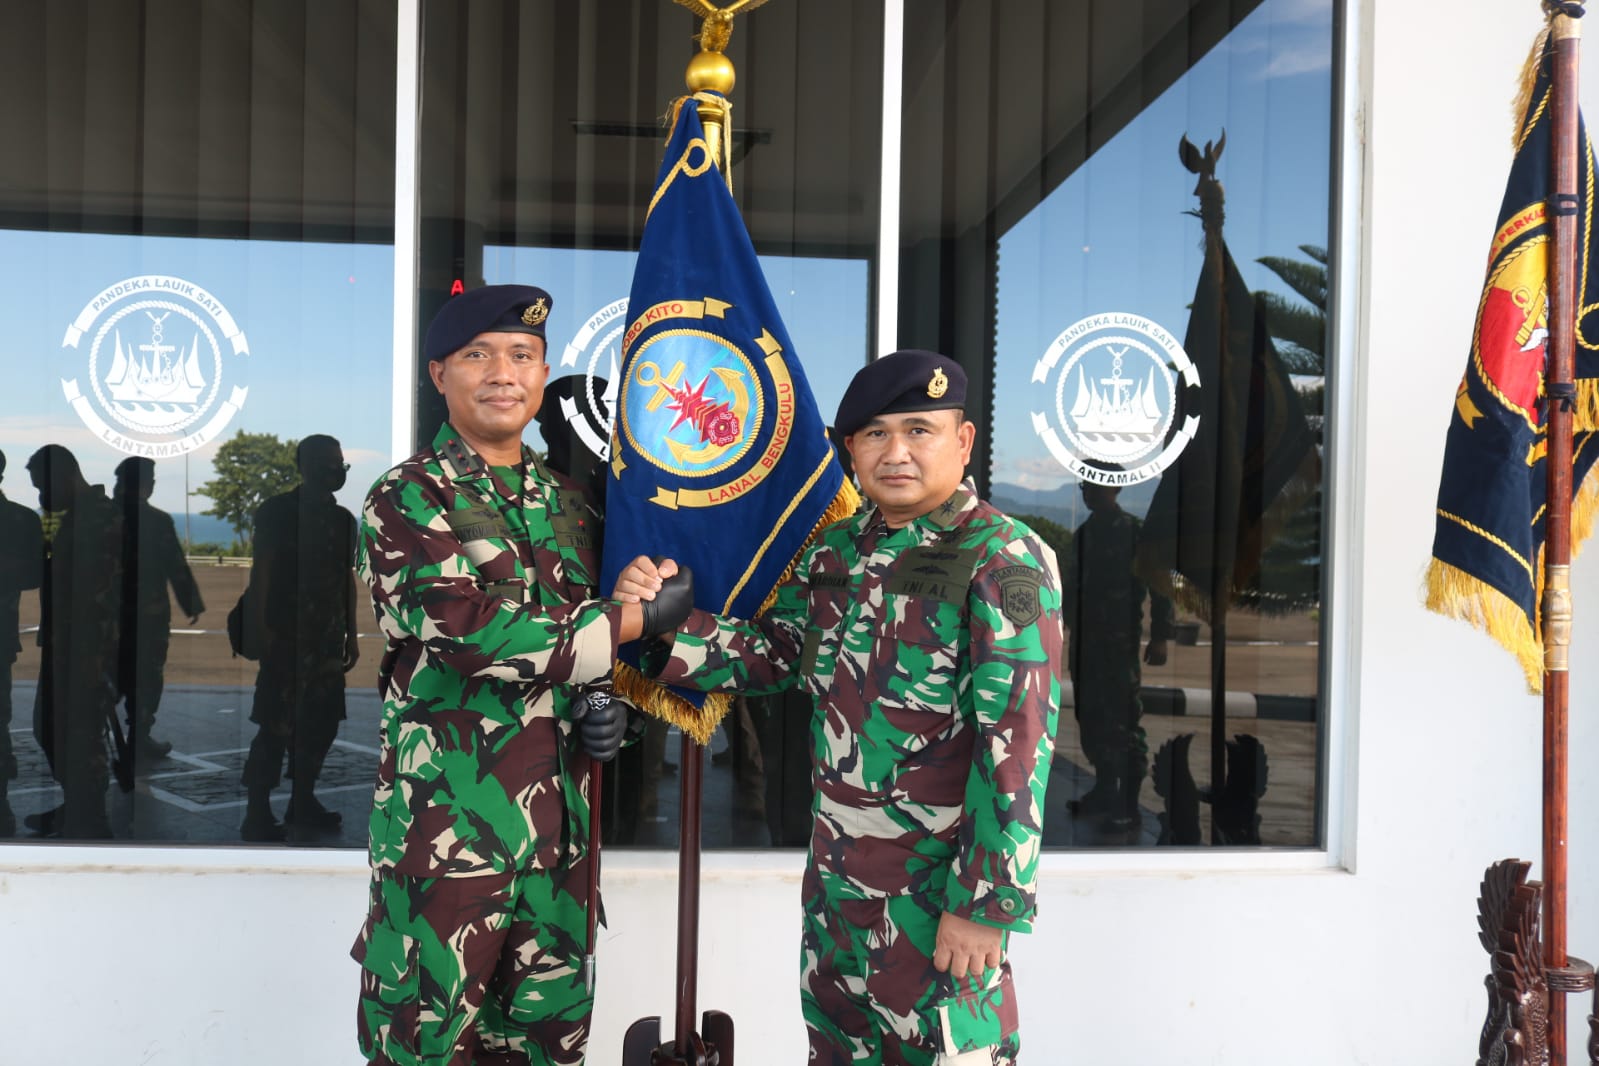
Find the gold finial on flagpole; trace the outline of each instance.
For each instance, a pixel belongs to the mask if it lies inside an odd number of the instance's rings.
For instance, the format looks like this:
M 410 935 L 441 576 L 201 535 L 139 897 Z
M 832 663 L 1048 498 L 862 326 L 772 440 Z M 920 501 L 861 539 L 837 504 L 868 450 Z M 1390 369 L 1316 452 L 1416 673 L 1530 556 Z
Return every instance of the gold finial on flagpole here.
M 697 38 L 701 50 L 691 59 L 685 74 L 686 87 L 700 102 L 700 114 L 710 149 L 731 189 L 730 145 L 726 144 L 724 134 L 729 133 L 730 105 L 727 101 L 735 84 L 736 76 L 732 61 L 724 54 L 732 33 L 734 14 L 750 11 L 764 4 L 767 0 L 739 0 L 720 9 L 705 0 L 673 0 L 703 18 L 701 31 Z

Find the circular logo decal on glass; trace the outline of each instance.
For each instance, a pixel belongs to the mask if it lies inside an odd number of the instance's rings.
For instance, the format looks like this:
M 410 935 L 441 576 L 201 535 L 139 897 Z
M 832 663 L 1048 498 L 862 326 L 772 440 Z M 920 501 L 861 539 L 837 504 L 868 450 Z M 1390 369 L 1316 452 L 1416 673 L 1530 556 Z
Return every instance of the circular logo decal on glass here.
M 680 476 L 700 476 L 718 472 L 732 465 L 752 447 L 764 404 L 755 370 L 743 354 L 721 337 L 694 329 L 671 329 L 652 336 L 640 346 L 622 390 L 622 429 L 631 445 L 656 466 Z
M 1057 461 L 1081 480 L 1110 485 L 1126 485 L 1154 478 L 1175 461 L 1198 429 L 1198 415 L 1186 415 L 1174 434 L 1171 424 L 1179 409 L 1179 388 L 1199 387 L 1197 371 L 1174 336 L 1154 322 L 1133 314 L 1111 313 L 1085 317 L 1058 335 L 1035 364 L 1032 381 L 1048 386 L 1049 411 L 1032 411 L 1033 427 Z
M 565 368 L 581 367 L 587 404 L 582 406 L 574 398 L 562 397 L 560 402 L 566 421 L 594 454 L 602 460 L 610 458 L 610 440 L 619 385 L 620 339 L 626 325 L 627 298 L 608 303 L 587 320 L 564 350 L 559 363 Z
M 85 306 L 66 331 L 62 346 L 68 369 L 61 381 L 68 403 L 98 438 L 115 449 L 132 454 L 156 458 L 192 452 L 221 434 L 245 401 L 248 391 L 244 378 L 249 345 L 242 330 L 217 298 L 191 282 L 161 274 L 128 278 L 104 289 Z

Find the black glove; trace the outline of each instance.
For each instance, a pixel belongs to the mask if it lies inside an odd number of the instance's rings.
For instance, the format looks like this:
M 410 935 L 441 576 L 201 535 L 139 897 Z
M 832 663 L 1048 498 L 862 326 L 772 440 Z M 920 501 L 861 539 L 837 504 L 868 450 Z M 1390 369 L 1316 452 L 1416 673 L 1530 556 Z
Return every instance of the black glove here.
M 602 762 L 611 761 L 620 749 L 627 724 L 627 704 L 607 691 L 597 689 L 587 692 L 580 707 L 579 730 L 584 749 L 591 759 Z
M 654 600 L 641 600 L 643 629 L 642 636 L 646 638 L 657 636 L 677 630 L 688 617 L 693 608 L 693 586 L 692 569 L 681 565 L 676 574 L 663 580 L 662 587 L 656 594 Z

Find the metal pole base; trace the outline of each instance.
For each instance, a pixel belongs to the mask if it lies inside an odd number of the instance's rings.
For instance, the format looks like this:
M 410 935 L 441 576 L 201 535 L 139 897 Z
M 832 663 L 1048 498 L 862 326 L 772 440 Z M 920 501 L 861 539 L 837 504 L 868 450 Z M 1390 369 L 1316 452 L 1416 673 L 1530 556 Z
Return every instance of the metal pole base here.
M 660 1018 L 656 1016 L 641 1018 L 631 1025 L 624 1036 L 622 1066 L 734 1066 L 734 1029 L 731 1017 L 722 1011 L 705 1011 L 702 1017 L 703 1038 L 699 1033 L 689 1033 L 686 1048 L 679 1049 L 676 1042 L 662 1043 L 660 1037 Z

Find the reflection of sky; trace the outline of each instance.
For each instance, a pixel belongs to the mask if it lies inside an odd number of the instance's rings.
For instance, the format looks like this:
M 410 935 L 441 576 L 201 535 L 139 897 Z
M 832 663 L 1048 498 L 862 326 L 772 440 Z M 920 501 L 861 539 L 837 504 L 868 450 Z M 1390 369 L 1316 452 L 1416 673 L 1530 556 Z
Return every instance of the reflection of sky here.
M 242 329 L 249 343 L 248 399 L 221 435 L 187 457 L 157 459 L 154 505 L 180 515 L 184 510 L 185 477 L 191 489 L 210 479 L 217 446 L 240 430 L 295 440 L 316 432 L 338 437 L 352 468 L 340 502 L 356 508 L 366 487 L 389 465 L 393 258 L 390 246 L 0 231 L 0 316 L 8 325 L 0 339 L 0 366 L 12 368 L 0 393 L 0 447 L 8 460 L 3 487 L 9 497 L 32 507 L 38 502 L 24 467 L 29 456 L 44 443 L 64 444 L 76 455 L 88 480 L 112 488 L 114 468 L 126 455 L 95 438 L 65 401 L 61 378 L 82 376 L 87 361 L 62 343 L 65 331 L 88 302 L 109 285 L 136 275 L 170 275 L 199 285 L 218 298 Z M 193 508 L 197 514 L 211 503 L 200 497 Z
M 824 419 L 830 421 L 850 377 L 867 360 L 869 339 L 867 263 L 863 260 L 829 259 L 761 256 L 761 267 Z M 486 250 L 484 272 L 487 283 L 522 283 L 539 285 L 551 292 L 556 304 L 547 329 L 554 377 L 586 372 L 593 352 L 585 349 L 574 368 L 559 365 L 565 348 L 591 316 L 614 301 L 628 297 L 636 255 L 631 252 L 495 247 Z M 609 358 L 601 357 L 595 372 L 606 378 Z M 529 441 L 538 442 L 537 426 L 528 429 Z M 598 331 L 601 340 L 614 329 L 614 323 Z M 618 339 L 614 358 L 621 359 Z
M 1268 254 L 1302 259 L 1301 243 L 1327 247 L 1330 159 L 1332 12 L 1330 0 L 1266 0 L 1253 14 L 1000 239 L 996 401 L 992 481 L 1048 490 L 1072 481 L 1032 428 L 1030 411 L 1043 408 L 1045 386 L 1030 383 L 1035 362 L 1055 337 L 1081 318 L 1104 312 L 1129 312 L 1152 320 L 1181 339 L 1203 257 L 1200 221 L 1184 213 L 1196 209 L 1195 178 L 1178 160 L 1178 142 L 1185 133 L 1200 148 L 1226 131 L 1227 143 L 1216 172 L 1227 190 L 1225 236 L 1249 286 L 1287 292 L 1275 275 L 1253 261 Z M 1060 506 L 1069 508 L 1076 493 L 1069 486 L 1060 493 Z
M 993 481 L 1050 489 L 1070 480 L 1031 429 L 1033 362 L 1056 335 L 1080 317 L 1107 310 L 1138 313 L 1182 337 L 1201 257 L 1199 220 L 1192 218 L 1194 178 L 1177 161 L 1176 142 L 1185 133 L 1201 144 L 1226 130 L 1229 140 L 1218 171 L 1228 190 L 1226 235 L 1250 286 L 1281 289 L 1274 276 L 1253 261 L 1262 254 L 1298 257 L 1298 244 L 1326 245 L 1330 132 L 1331 0 L 1266 0 L 1246 21 L 1001 239 Z M 340 501 L 355 508 L 365 488 L 390 462 L 393 249 L 385 246 L 0 231 L 0 365 L 11 371 L 0 394 L 0 446 L 9 460 L 3 487 L 12 499 L 35 502 L 24 468 L 27 456 L 47 441 L 73 448 L 91 481 L 108 484 L 123 454 L 93 439 L 62 395 L 63 331 L 95 293 L 130 275 L 167 274 L 196 283 L 219 297 L 250 339 L 249 400 L 220 437 L 188 457 L 157 460 L 156 506 L 182 513 L 185 478 L 191 488 L 209 479 L 216 446 L 239 429 L 293 439 L 321 431 L 340 438 L 353 469 Z M 870 343 L 866 262 L 766 256 L 761 263 L 825 418 L 831 416 L 849 376 L 862 364 Z M 591 314 L 628 293 L 633 252 L 489 248 L 483 270 L 489 282 L 522 281 L 543 285 L 556 296 L 548 339 L 555 359 Z

